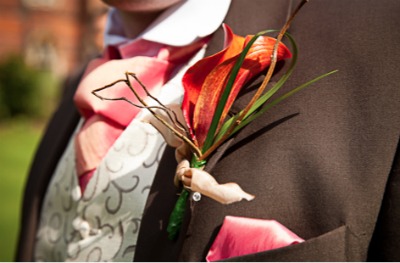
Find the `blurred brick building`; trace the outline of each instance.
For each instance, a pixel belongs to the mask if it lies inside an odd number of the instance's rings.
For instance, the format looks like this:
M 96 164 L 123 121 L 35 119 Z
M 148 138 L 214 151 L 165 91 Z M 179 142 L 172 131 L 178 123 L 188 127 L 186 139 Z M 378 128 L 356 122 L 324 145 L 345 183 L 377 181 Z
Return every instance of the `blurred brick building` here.
M 89 58 L 100 51 L 102 44 L 102 31 L 104 27 L 106 14 L 106 6 L 99 0 L 0 0 L 0 62 L 13 54 L 18 54 L 22 55 L 26 63 L 41 69 L 51 70 L 59 76 L 63 77 L 72 72 Z

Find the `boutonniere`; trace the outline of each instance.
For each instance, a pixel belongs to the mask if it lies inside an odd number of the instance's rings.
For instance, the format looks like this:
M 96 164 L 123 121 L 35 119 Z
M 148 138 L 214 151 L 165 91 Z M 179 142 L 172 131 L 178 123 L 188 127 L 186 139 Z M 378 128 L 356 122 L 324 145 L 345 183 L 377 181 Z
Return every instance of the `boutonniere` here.
M 252 200 L 254 196 L 242 190 L 238 184 L 234 183 L 219 184 L 215 178 L 203 170 L 207 163 L 208 158 L 225 142 L 244 127 L 263 114 L 272 107 L 315 82 L 337 71 L 336 70 L 321 75 L 291 90 L 282 96 L 272 99 L 273 95 L 283 86 L 292 73 L 297 61 L 298 51 L 294 38 L 286 32 L 295 15 L 308 0 L 303 0 L 280 31 L 274 30 L 268 30 L 244 37 L 236 35 L 228 25 L 223 25 L 225 32 L 225 49 L 213 55 L 200 60 L 187 70 L 182 80 L 184 91 L 184 97 L 181 107 L 181 112 L 174 111 L 161 103 L 147 91 L 145 83 L 141 82 L 134 73 L 126 73 L 126 83 L 141 104 L 136 106 L 146 108 L 157 121 L 183 143 L 177 148 L 177 159 L 179 163 L 175 177 L 175 183 L 181 182 L 183 187 L 175 207 L 172 212 L 167 230 L 171 239 L 176 237 L 182 223 L 187 199 L 191 191 L 195 193 L 193 199 L 199 199 L 203 194 L 221 203 L 227 204 L 244 200 Z M 242 88 L 251 80 L 267 71 L 262 83 L 246 107 L 232 117 L 228 115 L 230 109 Z M 267 89 L 277 62 L 290 58 L 290 64 L 287 70 L 275 84 Z M 157 105 L 149 106 L 132 86 L 128 77 L 134 78 L 146 92 L 147 96 L 156 101 Z M 98 92 L 112 86 L 111 84 L 95 90 L 92 93 L 103 100 L 124 100 L 130 102 L 125 98 L 104 98 Z M 287 38 L 291 46 L 290 50 L 282 41 L 283 37 Z M 267 34 L 279 32 L 276 38 L 267 36 Z M 178 119 L 183 115 L 184 123 Z

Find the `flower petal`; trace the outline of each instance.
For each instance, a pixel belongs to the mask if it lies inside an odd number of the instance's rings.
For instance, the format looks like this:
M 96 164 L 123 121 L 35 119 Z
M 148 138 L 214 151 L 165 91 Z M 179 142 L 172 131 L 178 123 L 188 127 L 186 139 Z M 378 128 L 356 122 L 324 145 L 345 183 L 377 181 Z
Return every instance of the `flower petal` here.
M 193 122 L 192 124 L 194 109 L 202 88 L 204 81 L 212 70 L 218 65 L 223 62 L 239 53 L 241 51 L 245 38 L 233 34 L 232 30 L 228 26 L 224 24 L 223 26 L 225 33 L 225 48 L 221 51 L 211 56 L 205 58 L 201 60 L 191 67 L 185 74 L 182 81 L 185 91 L 184 98 L 182 104 L 182 108 L 185 119 L 188 126 L 193 136 Z

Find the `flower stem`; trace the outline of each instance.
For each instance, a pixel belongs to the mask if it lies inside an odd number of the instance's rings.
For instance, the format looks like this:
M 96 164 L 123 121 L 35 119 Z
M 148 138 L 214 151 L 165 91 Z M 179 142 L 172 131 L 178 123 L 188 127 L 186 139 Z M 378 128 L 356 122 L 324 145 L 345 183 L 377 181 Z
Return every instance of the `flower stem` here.
M 177 237 L 181 228 L 186 208 L 186 201 L 189 195 L 189 191 L 188 190 L 184 188 L 181 193 L 170 216 L 167 228 L 168 238 L 171 240 L 175 240 Z
M 167 228 L 168 238 L 171 240 L 175 240 L 177 237 L 181 228 L 183 221 L 185 213 L 186 207 L 186 203 L 190 193 L 188 189 L 184 188 L 183 188 L 181 193 L 178 199 L 170 216 Z M 193 156 L 191 163 L 191 167 L 194 168 L 200 168 L 204 167 L 206 163 L 205 161 L 201 161 L 195 156 Z

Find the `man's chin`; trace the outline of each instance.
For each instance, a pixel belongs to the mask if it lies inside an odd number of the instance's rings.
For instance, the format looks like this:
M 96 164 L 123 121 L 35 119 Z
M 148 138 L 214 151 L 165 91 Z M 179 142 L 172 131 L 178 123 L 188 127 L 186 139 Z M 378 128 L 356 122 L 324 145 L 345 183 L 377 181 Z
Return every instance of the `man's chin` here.
M 155 12 L 163 10 L 183 0 L 102 0 L 104 3 L 108 5 L 124 11 L 137 12 Z

